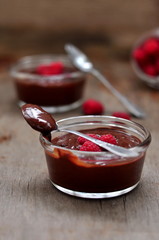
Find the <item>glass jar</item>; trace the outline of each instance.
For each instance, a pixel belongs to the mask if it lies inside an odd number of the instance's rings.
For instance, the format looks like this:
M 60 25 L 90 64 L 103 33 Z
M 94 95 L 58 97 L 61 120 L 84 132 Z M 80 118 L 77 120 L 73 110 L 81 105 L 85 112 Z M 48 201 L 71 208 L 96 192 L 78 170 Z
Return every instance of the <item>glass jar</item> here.
M 104 132 L 105 130 L 112 131 L 120 138 L 125 135 L 129 141 L 134 141 L 135 138 L 139 141 L 134 148 L 134 152 L 137 148 L 139 151 L 137 157 L 121 157 L 107 151 L 97 152 L 80 151 L 71 149 L 54 144 L 41 135 L 40 136 L 40 140 L 45 152 L 49 175 L 52 183 L 56 188 L 65 193 L 75 196 L 86 198 L 106 198 L 115 197 L 131 191 L 137 186 L 140 180 L 146 152 L 151 140 L 151 136 L 148 130 L 139 124 L 131 121 L 119 118 L 106 116 L 81 116 L 64 119 L 59 121 L 57 123 L 59 129 L 65 129 L 81 131 L 86 131 L 89 133 L 95 129 L 98 133 L 99 129 Z M 51 132 L 51 139 L 67 139 L 68 135 L 70 139 L 74 138 L 66 133 L 56 130 Z
M 139 78 L 141 81 L 145 83 L 149 86 L 156 89 L 159 89 L 159 48 L 158 48 L 158 52 L 154 58 L 154 56 L 150 56 L 151 62 L 150 67 L 152 66 L 156 67 L 154 65 L 154 63 L 158 69 L 158 70 L 156 70 L 158 73 L 156 76 L 151 75 L 147 74 L 143 71 L 142 66 L 140 66 L 136 60 L 135 58 L 134 60 L 133 54 L 136 49 L 141 48 L 146 41 L 150 39 L 158 39 L 158 45 L 159 47 L 159 29 L 155 29 L 147 33 L 140 37 L 136 43 L 135 43 L 133 48 L 132 53 L 131 61 L 133 69 L 135 73 Z M 155 64 L 155 59 L 155 57 L 157 61 Z M 157 56 L 158 53 L 158 58 Z M 141 58 L 142 60 L 142 55 Z
M 68 111 L 76 108 L 81 105 L 84 88 L 85 83 L 86 79 L 86 75 L 73 67 L 70 62 L 67 56 L 63 55 L 37 55 L 25 57 L 21 59 L 15 64 L 11 68 L 10 73 L 14 81 L 15 86 L 18 98 L 18 104 L 21 106 L 26 103 L 36 104 L 43 107 L 46 111 L 51 113 Z M 35 70 L 38 66 L 42 65 L 46 65 L 55 62 L 59 62 L 64 65 L 64 69 L 68 70 L 60 74 L 55 75 L 44 76 L 46 75 L 35 74 Z

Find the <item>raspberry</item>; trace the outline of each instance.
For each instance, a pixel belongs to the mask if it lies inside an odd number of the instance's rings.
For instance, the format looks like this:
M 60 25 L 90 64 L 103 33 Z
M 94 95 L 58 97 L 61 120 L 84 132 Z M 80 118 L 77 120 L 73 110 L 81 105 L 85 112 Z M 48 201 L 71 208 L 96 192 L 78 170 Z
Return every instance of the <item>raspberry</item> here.
M 100 139 L 100 135 L 94 134 L 88 134 L 88 136 L 89 136 L 96 139 Z
M 138 48 L 134 50 L 133 53 L 133 57 L 139 64 L 143 64 L 144 61 L 145 63 L 146 59 L 146 55 L 144 51 L 140 48 Z
M 116 145 L 117 144 L 117 140 L 116 139 L 113 135 L 109 134 L 105 134 L 107 135 L 102 135 L 100 138 L 101 141 L 108 142 L 108 143 Z
M 150 37 L 150 38 L 144 41 L 139 47 L 134 50 L 132 56 L 136 61 L 141 69 L 144 73 L 150 76 L 155 76 L 159 75 L 159 70 L 157 62 L 159 58 L 159 38 L 157 37 Z
M 55 62 L 50 64 L 51 68 L 52 74 L 60 74 L 64 72 L 64 66 L 62 62 Z
M 155 67 L 156 66 L 150 65 L 146 66 L 143 68 L 143 69 L 145 73 L 151 76 L 156 76 L 157 75 L 157 71 Z
M 99 115 L 103 113 L 104 112 L 104 108 L 102 104 L 100 102 L 93 99 L 88 99 L 90 100 L 85 101 L 82 106 L 83 112 L 84 114 L 89 115 L 89 114 L 92 115 Z
M 82 137 L 78 137 L 77 139 L 78 143 L 82 145 L 85 141 L 88 141 L 86 139 Z
M 111 115 L 113 116 L 126 119 L 129 120 L 131 119 L 131 117 L 128 113 L 122 112 L 115 112 Z
M 77 142 L 78 140 L 78 143 L 82 145 L 83 143 L 84 145 L 84 142 L 88 141 L 88 140 L 82 137 L 78 137 Z M 87 134 L 87 135 L 96 139 L 100 139 L 100 136 L 99 136 L 95 134 Z
M 80 151 L 88 151 L 97 152 L 101 152 L 101 148 L 97 145 L 94 143 L 89 141 L 85 141 L 83 145 L 80 147 Z
M 42 64 L 44 65 L 39 65 L 36 69 L 36 73 L 42 75 L 47 76 L 51 75 L 62 74 L 64 71 L 64 67 L 63 63 L 59 62 L 53 62 L 51 63 L 46 65 Z
M 154 38 L 152 38 L 148 39 L 145 43 L 144 42 L 143 49 L 145 52 L 146 53 L 150 55 L 157 55 L 155 54 L 159 53 L 159 43 L 158 39 Z

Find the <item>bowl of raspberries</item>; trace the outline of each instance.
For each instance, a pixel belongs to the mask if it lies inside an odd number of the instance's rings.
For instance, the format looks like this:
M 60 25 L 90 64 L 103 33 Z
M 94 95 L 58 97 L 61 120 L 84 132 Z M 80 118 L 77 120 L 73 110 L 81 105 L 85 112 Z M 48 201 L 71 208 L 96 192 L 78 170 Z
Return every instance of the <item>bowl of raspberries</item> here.
M 159 89 L 159 29 L 157 29 L 150 32 L 139 39 L 133 48 L 131 57 L 132 59 L 132 65 L 135 72 L 138 77 L 149 86 L 154 88 Z

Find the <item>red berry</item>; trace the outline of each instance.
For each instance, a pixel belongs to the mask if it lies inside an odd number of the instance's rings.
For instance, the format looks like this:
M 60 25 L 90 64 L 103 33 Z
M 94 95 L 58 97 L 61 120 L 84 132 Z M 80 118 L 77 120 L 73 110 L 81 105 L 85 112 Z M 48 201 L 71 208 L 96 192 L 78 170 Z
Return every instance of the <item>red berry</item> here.
M 62 74 L 64 71 L 64 66 L 62 62 L 55 62 L 50 64 L 52 74 Z
M 85 141 L 83 145 L 80 147 L 80 151 L 88 151 L 97 152 L 101 152 L 101 148 L 97 145 L 94 143 L 89 141 Z
M 129 120 L 131 119 L 131 117 L 128 113 L 122 112 L 115 112 L 111 115 L 113 116 L 126 119 Z
M 152 55 L 157 55 L 155 54 L 159 53 L 159 42 L 157 38 L 152 38 L 148 39 L 143 45 L 143 48 L 145 52 L 146 53 Z
M 156 66 L 150 65 L 146 66 L 143 68 L 144 73 L 145 73 L 151 76 L 156 76 L 157 75 L 157 71 L 155 67 Z
M 94 134 L 88 134 L 88 136 L 89 136 L 96 139 L 100 139 L 100 135 Z
M 90 115 L 88 114 L 93 115 L 99 115 L 103 113 L 104 112 L 104 108 L 102 104 L 100 102 L 93 99 L 88 99 L 90 100 L 85 101 L 82 106 L 83 112 L 85 114 Z
M 78 143 L 82 145 L 85 141 L 88 141 L 86 139 L 82 137 L 78 137 L 77 139 Z
M 77 140 L 79 144 L 83 144 L 84 142 L 88 141 L 88 140 L 82 137 L 78 137 L 78 139 Z M 99 136 L 95 134 L 87 134 L 87 135 L 96 139 L 100 139 L 100 136 Z
M 146 60 L 146 55 L 142 48 L 138 48 L 134 50 L 133 53 L 133 57 L 139 64 L 143 64 Z
M 64 71 L 64 67 L 63 63 L 59 62 L 54 62 L 46 65 L 42 64 L 44 65 L 39 65 L 36 69 L 36 73 L 42 75 L 47 76 L 51 75 L 62 74 Z
M 108 143 L 116 145 L 117 144 L 117 140 L 116 139 L 113 135 L 109 134 L 105 134 L 107 135 L 102 135 L 100 138 L 101 141 L 108 142 Z

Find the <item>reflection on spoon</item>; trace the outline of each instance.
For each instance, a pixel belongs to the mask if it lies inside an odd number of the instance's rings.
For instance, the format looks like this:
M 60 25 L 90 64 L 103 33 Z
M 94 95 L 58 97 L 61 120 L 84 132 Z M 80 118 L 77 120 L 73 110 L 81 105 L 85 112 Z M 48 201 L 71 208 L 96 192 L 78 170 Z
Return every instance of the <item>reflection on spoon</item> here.
M 58 128 L 56 122 L 50 113 L 47 112 L 40 107 L 36 105 L 30 104 L 26 104 L 22 106 L 22 113 L 24 118 L 33 129 L 37 131 L 42 133 L 42 135 L 46 137 L 50 142 L 51 140 L 51 131 L 56 130 L 63 132 L 68 132 L 84 138 L 113 153 L 119 156 L 126 157 L 134 157 L 138 156 L 138 151 L 134 151 L 134 149 L 132 148 L 126 148 L 111 144 L 91 137 L 87 135 L 77 131 L 65 129 L 66 128 Z
M 36 105 L 30 104 L 26 104 L 21 107 L 22 113 L 24 117 L 24 118 L 27 122 L 33 129 L 42 133 L 43 135 L 47 135 L 48 134 L 52 131 L 56 129 L 57 129 L 56 123 L 52 116 L 47 112 L 40 107 Z
M 84 72 L 89 73 L 93 75 L 99 80 L 100 80 L 105 87 L 109 89 L 112 93 L 127 109 L 130 113 L 136 117 L 140 118 L 144 118 L 146 115 L 144 111 L 136 105 L 128 100 L 125 96 L 121 94 L 118 90 L 114 88 L 107 78 L 102 75 L 97 69 L 95 69 L 92 63 L 83 52 L 81 52 L 78 48 L 71 44 L 66 44 L 65 47 L 65 49 L 68 54 L 70 58 L 70 59 L 74 65 L 75 66 L 80 70 Z

